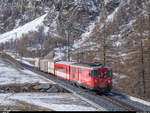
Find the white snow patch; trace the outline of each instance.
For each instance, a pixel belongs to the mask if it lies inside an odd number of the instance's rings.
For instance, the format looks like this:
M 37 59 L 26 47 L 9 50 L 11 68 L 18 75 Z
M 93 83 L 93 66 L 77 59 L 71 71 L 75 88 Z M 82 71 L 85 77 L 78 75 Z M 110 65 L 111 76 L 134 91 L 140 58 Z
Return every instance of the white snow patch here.
M 62 48 L 56 48 L 54 49 L 55 51 L 54 55 L 55 53 L 54 60 L 62 60 L 62 56 L 63 57 L 66 55 L 62 52 L 64 51 L 66 47 Z
M 4 106 L 15 105 L 15 102 L 12 100 L 7 99 L 13 94 L 0 94 L 0 106 Z
M 87 41 L 85 40 L 88 40 L 88 38 L 91 34 L 95 27 L 95 23 L 93 23 L 95 22 L 91 23 L 89 27 L 88 27 L 86 32 L 81 35 L 82 39 L 78 40 L 79 41 L 74 41 L 73 47 L 75 48 L 79 48 L 82 44 L 83 47 L 83 43 Z
M 145 105 L 150 106 L 150 102 L 144 100 L 131 96 L 125 94 L 127 98 L 133 101 L 135 101 L 141 103 Z
M 18 27 L 18 28 L 6 33 L 0 35 L 0 43 L 4 43 L 12 40 L 19 39 L 21 38 L 23 34 L 26 34 L 30 31 L 37 31 L 40 26 L 44 26 L 43 22 L 45 17 L 48 15 L 46 14 L 42 16 L 24 25 L 20 27 Z M 49 28 L 46 28 L 45 32 L 47 32 L 47 29 Z
M 34 67 L 34 65 L 26 61 L 35 61 L 35 58 L 32 58 L 22 57 L 22 59 L 18 59 L 16 55 L 16 53 L 8 52 L 8 51 L 4 53 L 6 53 L 16 60 L 31 66 Z
M 18 27 L 20 22 L 21 22 L 21 19 L 17 19 L 19 20 L 16 20 L 16 23 L 15 28 L 17 28 Z
M 23 70 L 18 70 L 14 68 L 12 68 L 9 64 L 5 64 L 4 62 L 0 60 L 0 85 L 12 84 L 16 84 L 31 83 L 37 83 L 35 82 L 44 83 L 49 83 L 50 81 L 50 80 L 47 79 L 37 74 L 25 69 Z M 54 85 L 55 83 L 51 81 Z
M 129 76 L 127 75 L 117 73 L 113 73 L 113 75 L 119 77 L 120 79 L 127 78 Z
M 86 37 L 89 37 L 95 27 L 95 23 L 93 23 L 95 22 L 91 23 L 87 29 L 87 32 L 84 33 L 80 36 L 84 38 Z
M 115 15 L 118 11 L 119 7 L 117 7 L 114 12 L 107 17 L 106 22 L 112 21 L 111 22 L 115 19 L 114 18 Z
M 76 41 L 74 41 L 73 48 L 77 49 L 78 48 L 83 47 L 83 43 L 85 47 L 87 45 L 90 43 L 86 44 L 84 44 L 89 38 L 92 34 L 93 31 L 96 26 L 100 21 L 101 16 L 98 16 L 95 21 L 96 22 L 91 22 L 89 26 L 87 28 L 86 32 L 81 35 L 81 39 Z M 94 5 L 94 3 L 92 4 Z M 94 7 L 95 6 L 93 6 L 93 7 Z
M 111 1 L 113 0 L 104 0 L 105 5 L 106 4 L 110 2 Z
M 28 62 L 23 59 L 16 59 L 16 60 L 28 65 L 34 67 L 34 65 Z

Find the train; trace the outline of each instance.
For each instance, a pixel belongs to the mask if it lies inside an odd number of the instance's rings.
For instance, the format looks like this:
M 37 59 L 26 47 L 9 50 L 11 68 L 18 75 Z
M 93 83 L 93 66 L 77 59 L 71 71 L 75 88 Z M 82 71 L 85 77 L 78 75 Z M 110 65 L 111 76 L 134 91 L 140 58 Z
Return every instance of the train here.
M 85 88 L 89 90 L 96 91 L 103 93 L 108 93 L 111 91 L 112 87 L 112 77 L 113 77 L 112 73 L 112 69 L 111 67 L 107 67 L 102 65 L 96 65 L 84 63 L 71 62 L 63 61 L 55 61 L 48 59 L 43 59 L 37 58 L 35 61 L 35 65 L 36 69 L 40 70 L 41 71 L 52 74 L 57 77 L 61 78 L 74 84 L 81 87 Z

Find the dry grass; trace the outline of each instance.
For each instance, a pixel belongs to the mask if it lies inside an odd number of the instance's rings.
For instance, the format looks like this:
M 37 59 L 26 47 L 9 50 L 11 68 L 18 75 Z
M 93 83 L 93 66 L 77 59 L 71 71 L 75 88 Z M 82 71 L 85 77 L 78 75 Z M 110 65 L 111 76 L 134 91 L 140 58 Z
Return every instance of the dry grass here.
M 0 53 L 0 57 L 4 59 L 2 60 L 4 60 L 9 63 L 17 69 L 19 69 L 23 70 L 24 68 L 13 58 L 9 55 L 5 53 Z
M 6 106 L 0 106 L 0 111 L 53 111 L 53 110 L 46 108 L 40 106 L 27 103 L 23 101 L 16 100 L 16 105 Z

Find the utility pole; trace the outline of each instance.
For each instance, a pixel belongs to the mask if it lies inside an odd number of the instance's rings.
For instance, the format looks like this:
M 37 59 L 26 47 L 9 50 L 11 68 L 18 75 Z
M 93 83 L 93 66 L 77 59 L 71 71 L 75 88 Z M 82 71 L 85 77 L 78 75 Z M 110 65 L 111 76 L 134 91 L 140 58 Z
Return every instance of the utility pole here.
M 103 62 L 105 67 L 106 63 L 106 21 L 105 23 L 106 17 L 106 8 L 104 6 L 104 13 L 103 14 L 104 18 L 103 16 L 104 28 L 103 26 L 104 30 L 103 41 L 104 46 L 103 44 L 103 58 L 104 56 L 103 60 L 105 60 Z
M 17 58 L 19 53 L 18 50 L 18 45 L 16 48 L 16 56 Z M 17 33 L 15 31 L 15 36 L 17 39 Z
M 70 62 L 70 43 L 69 36 L 70 32 L 69 34 L 69 28 L 67 28 L 66 32 L 67 44 L 67 61 Z

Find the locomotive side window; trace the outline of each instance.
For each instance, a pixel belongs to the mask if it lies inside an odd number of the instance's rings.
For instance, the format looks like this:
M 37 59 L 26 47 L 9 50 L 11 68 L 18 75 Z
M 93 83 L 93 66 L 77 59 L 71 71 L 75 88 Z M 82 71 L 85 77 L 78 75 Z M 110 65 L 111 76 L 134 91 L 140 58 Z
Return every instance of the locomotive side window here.
M 104 73 L 106 72 L 101 72 L 100 78 L 104 78 Z
M 75 73 L 72 74 L 73 80 L 75 77 Z
M 57 67 L 58 71 L 66 73 L 66 67 L 58 67 L 58 69 Z
M 76 72 L 76 68 L 73 68 L 72 71 L 73 73 Z
M 94 70 L 90 72 L 90 76 L 93 78 L 98 78 L 98 71 L 96 70 Z
M 79 68 L 79 74 L 83 73 L 82 72 L 81 68 L 80 70 Z
M 63 70 L 64 73 L 66 73 L 66 67 L 64 67 Z
M 72 68 L 72 74 L 73 80 L 75 77 L 76 68 Z
M 113 71 L 109 70 L 107 72 L 107 77 L 112 77 L 112 72 Z

